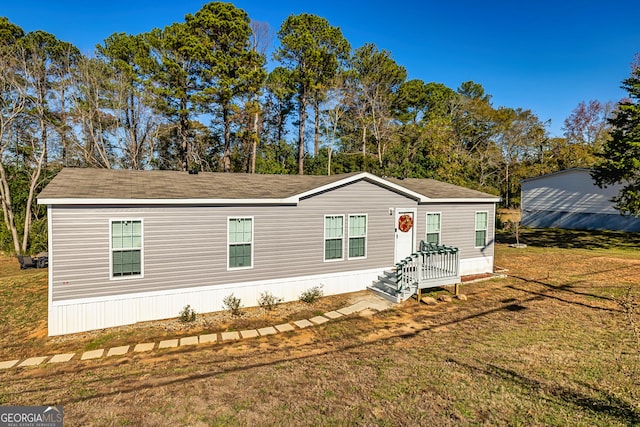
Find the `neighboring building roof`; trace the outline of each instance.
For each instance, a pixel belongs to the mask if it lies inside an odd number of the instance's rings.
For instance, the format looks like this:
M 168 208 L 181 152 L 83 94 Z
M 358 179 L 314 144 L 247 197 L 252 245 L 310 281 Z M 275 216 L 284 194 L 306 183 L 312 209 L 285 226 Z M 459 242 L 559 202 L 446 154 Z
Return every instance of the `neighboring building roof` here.
M 302 198 L 361 180 L 367 180 L 420 201 L 499 201 L 496 196 L 429 179 L 384 179 L 365 172 L 327 176 L 299 175 L 274 175 L 201 172 L 195 175 L 186 172 L 153 170 L 149 171 L 100 169 L 65 168 L 54 178 L 38 196 L 38 204 L 51 204 L 162 203 L 274 203 L 295 204 Z
M 587 168 L 579 168 L 575 167 L 577 168 L 571 168 L 558 171 L 537 176 L 524 179 L 521 180 L 521 182 L 526 182 L 546 178 L 557 175 L 563 175 L 563 174 L 580 172 L 582 173 L 587 172 L 591 172 L 591 169 Z

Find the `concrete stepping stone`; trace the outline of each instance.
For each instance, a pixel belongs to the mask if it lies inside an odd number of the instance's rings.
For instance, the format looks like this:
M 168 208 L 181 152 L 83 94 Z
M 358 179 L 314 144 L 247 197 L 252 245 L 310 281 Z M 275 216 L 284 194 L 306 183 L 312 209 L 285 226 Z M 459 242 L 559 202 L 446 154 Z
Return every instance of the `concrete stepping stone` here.
M 314 325 L 313 324 L 313 323 L 305 319 L 296 321 L 293 322 L 297 327 L 302 328 L 306 328 Z
M 342 314 L 336 311 L 332 311 L 324 313 L 324 316 L 330 319 L 336 319 L 343 316 Z
M 390 308 L 390 305 L 387 304 L 383 302 L 380 303 L 372 304 L 369 305 L 369 308 L 374 310 L 377 311 L 382 311 L 386 310 Z
M 336 310 L 339 313 L 346 316 L 354 313 L 360 310 L 360 306 L 356 304 Z
M 276 325 L 275 328 L 278 332 L 286 332 L 293 331 L 294 329 L 294 328 L 291 324 L 287 323 L 284 324 Z
M 199 340 L 199 341 L 201 344 L 206 343 L 213 343 L 217 342 L 217 334 L 203 334 L 205 335 L 200 335 Z
M 246 338 L 254 338 L 259 336 L 258 331 L 256 330 L 243 330 L 245 331 L 240 331 L 240 334 L 243 339 Z
M 276 334 L 278 331 L 272 326 L 268 327 L 258 329 L 258 333 L 262 336 L 271 335 Z
M 35 366 L 39 365 L 45 361 L 48 357 L 49 356 L 45 356 L 41 357 L 32 357 L 25 360 L 17 366 L 20 367 Z
M 107 357 L 125 355 L 129 350 L 130 346 L 126 345 L 128 346 L 122 346 L 110 348 L 107 354 Z
M 378 311 L 367 308 L 359 312 L 359 316 L 366 317 L 374 315 L 374 314 Z
M 316 316 L 308 320 L 317 325 L 319 325 L 328 322 L 329 320 L 328 318 L 321 316 Z
M 172 339 L 168 340 L 164 340 L 159 342 L 159 349 L 169 348 L 173 348 L 178 346 L 179 342 L 179 340 L 177 339 Z
M 61 354 L 55 355 L 47 362 L 50 363 L 61 363 L 70 361 L 75 355 L 75 353 L 69 353 L 67 354 Z
M 190 337 L 186 337 L 180 338 L 180 346 L 192 345 L 196 345 L 199 344 L 198 337 L 199 336 L 192 336 Z
M 240 339 L 239 333 L 235 331 L 233 332 L 223 332 L 221 333 L 221 337 L 223 341 L 231 340 L 235 340 Z
M 96 349 L 98 350 L 93 350 L 84 352 L 81 357 L 81 360 L 86 360 L 101 358 L 104 352 L 104 349 Z
M 3 369 L 7 369 L 11 368 L 16 365 L 19 361 L 19 359 L 15 359 L 17 360 L 12 360 L 0 362 L 0 370 Z
M 145 352 L 153 350 L 154 346 L 155 348 L 155 343 L 151 342 L 153 343 L 141 343 L 137 344 L 134 348 L 134 352 Z

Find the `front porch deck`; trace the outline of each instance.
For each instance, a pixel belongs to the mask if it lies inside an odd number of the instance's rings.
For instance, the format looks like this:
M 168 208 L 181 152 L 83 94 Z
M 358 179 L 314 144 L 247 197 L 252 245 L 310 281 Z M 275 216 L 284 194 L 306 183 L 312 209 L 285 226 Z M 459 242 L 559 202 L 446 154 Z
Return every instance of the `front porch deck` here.
M 416 294 L 420 295 L 424 289 L 456 284 L 460 283 L 459 252 L 458 248 L 442 245 L 427 244 L 421 241 L 420 250 L 396 264 L 394 271 L 387 272 L 368 288 L 395 302 L 401 302 Z

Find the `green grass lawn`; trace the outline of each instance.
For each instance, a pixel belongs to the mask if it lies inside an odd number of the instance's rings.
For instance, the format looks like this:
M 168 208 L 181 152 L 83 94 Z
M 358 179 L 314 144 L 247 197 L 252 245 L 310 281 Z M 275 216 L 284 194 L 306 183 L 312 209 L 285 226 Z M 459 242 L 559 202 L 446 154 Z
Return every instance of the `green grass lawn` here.
M 623 426 L 640 425 L 640 341 L 632 326 L 639 318 L 621 305 L 627 294 L 637 303 L 640 299 L 640 236 L 621 233 L 590 233 L 549 230 L 522 230 L 520 240 L 529 246 L 523 250 L 508 247 L 510 236 L 498 236 L 495 264 L 507 270 L 509 277 L 461 286 L 469 300 L 427 306 L 411 301 L 369 317 L 353 316 L 296 332 L 236 342 L 160 351 L 92 361 L 0 371 L 0 404 L 40 405 L 53 403 L 64 405 L 66 425 L 494 425 Z M 46 278 L 38 271 L 6 273 L 0 279 L 0 293 L 21 303 L 1 306 L 2 346 L 13 345 L 13 350 L 55 349 L 56 342 L 38 335 L 46 316 Z M 5 336 L 17 337 L 13 329 L 35 336 L 10 344 Z M 78 342 L 64 345 L 86 346 L 79 336 Z M 18 304 L 29 304 L 30 310 L 21 310 Z M 118 338 L 108 334 L 106 344 Z M 153 329 L 146 338 L 154 339 Z

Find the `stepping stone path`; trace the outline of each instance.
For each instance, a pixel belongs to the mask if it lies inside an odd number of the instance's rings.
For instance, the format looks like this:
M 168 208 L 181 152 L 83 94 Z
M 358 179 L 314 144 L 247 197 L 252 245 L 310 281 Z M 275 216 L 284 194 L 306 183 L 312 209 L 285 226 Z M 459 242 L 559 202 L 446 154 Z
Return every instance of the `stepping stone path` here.
M 171 348 L 178 347 L 179 340 L 177 339 L 170 339 L 172 340 L 168 340 L 160 341 L 158 348 L 161 349 L 167 348 Z
M 124 355 L 129 351 L 130 346 L 119 346 L 121 347 L 116 347 L 110 348 L 107 354 L 107 357 L 115 356 Z
M 268 327 L 264 328 L 258 329 L 258 333 L 262 336 L 268 335 L 272 335 L 277 333 L 277 330 L 273 327 Z
M 167 349 L 195 345 L 254 338 L 288 332 L 323 324 L 332 320 L 348 315 L 365 311 L 380 311 L 388 309 L 392 304 L 375 296 L 369 295 L 366 299 L 347 307 L 310 318 L 253 330 L 231 331 L 178 338 L 158 341 L 157 349 Z M 0 370 L 22 367 L 38 366 L 44 363 L 65 363 L 71 361 L 78 353 L 67 353 L 50 356 L 44 356 L 4 361 L 0 361 Z M 105 349 L 96 349 L 82 352 L 79 358 L 80 361 L 99 359 L 105 356 Z M 123 356 L 129 353 L 132 347 L 131 345 L 122 346 L 109 348 L 106 352 L 106 357 Z M 156 342 L 137 343 L 133 348 L 133 353 L 150 352 L 156 348 Z
M 153 350 L 155 343 L 139 343 L 141 344 L 137 344 L 134 348 L 134 352 L 145 352 Z
M 44 357 L 35 357 L 29 358 L 23 361 L 22 363 L 17 366 L 21 367 L 30 366 L 35 366 L 40 364 L 44 362 L 47 358 L 46 356 Z
M 104 353 L 104 349 L 99 349 L 97 350 L 87 351 L 82 354 L 81 359 L 82 360 L 87 360 L 94 359 L 102 357 L 103 353 Z
M 240 334 L 242 338 L 254 338 L 259 336 L 259 334 L 257 330 L 243 330 L 245 331 L 240 331 Z
M 185 337 L 180 339 L 180 346 L 192 345 L 196 345 L 199 344 L 198 337 L 199 336 L 192 336 L 190 337 Z
M 69 354 L 64 354 L 56 355 L 51 358 L 48 363 L 60 363 L 67 362 L 72 359 L 75 355 L 75 353 L 67 353 Z

